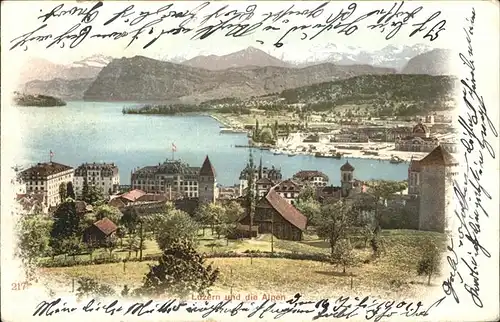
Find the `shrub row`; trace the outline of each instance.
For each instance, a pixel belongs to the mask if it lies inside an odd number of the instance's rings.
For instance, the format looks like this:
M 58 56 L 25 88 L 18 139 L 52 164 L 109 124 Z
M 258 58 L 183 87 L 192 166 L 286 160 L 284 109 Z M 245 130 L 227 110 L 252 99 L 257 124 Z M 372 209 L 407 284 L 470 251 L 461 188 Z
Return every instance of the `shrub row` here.
M 293 252 L 289 253 L 283 252 L 276 252 L 272 253 L 268 251 L 248 250 L 242 253 L 238 253 L 231 251 L 225 252 L 203 253 L 204 258 L 251 258 L 249 257 L 258 258 L 278 258 L 298 260 L 308 260 L 324 262 L 330 261 L 329 255 L 317 253 L 313 254 L 308 254 Z M 74 259 L 70 257 L 66 258 L 57 258 L 53 260 L 47 260 L 42 262 L 40 266 L 49 268 L 52 267 L 66 267 L 86 265 L 94 265 L 127 262 L 135 262 L 139 261 L 139 258 L 133 257 L 129 259 L 125 259 L 115 256 L 107 257 L 98 257 L 91 259 L 93 260 L 78 258 Z M 156 254 L 151 254 L 143 256 L 142 261 L 154 261 L 159 259 L 161 255 L 160 253 Z

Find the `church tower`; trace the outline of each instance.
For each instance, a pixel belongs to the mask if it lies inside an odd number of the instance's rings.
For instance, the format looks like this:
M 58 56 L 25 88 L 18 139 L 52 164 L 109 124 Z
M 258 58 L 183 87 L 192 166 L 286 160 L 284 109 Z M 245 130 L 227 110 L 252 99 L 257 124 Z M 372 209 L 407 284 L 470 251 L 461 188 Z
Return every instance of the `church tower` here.
M 341 172 L 341 183 L 342 195 L 343 197 L 347 197 L 352 189 L 354 181 L 354 177 L 353 173 L 355 169 L 347 160 L 346 163 L 340 168 Z
M 451 230 L 451 219 L 453 215 L 453 179 L 457 174 L 457 170 L 458 163 L 449 152 L 440 146 L 438 146 L 424 158 L 418 162 L 421 168 L 420 179 L 419 230 L 434 231 L 443 233 Z
M 201 168 L 199 174 L 199 204 L 213 203 L 215 202 L 217 193 L 216 189 L 216 175 L 215 170 L 210 161 L 208 155 L 207 155 Z

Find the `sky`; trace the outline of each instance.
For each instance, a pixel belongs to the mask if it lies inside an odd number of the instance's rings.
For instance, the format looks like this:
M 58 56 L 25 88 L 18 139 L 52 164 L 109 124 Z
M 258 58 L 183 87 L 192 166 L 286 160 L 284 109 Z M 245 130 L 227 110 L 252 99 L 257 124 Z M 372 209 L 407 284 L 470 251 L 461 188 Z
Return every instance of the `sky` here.
M 450 30 L 456 30 L 455 25 L 462 23 L 456 19 L 462 7 L 442 2 L 421 2 L 411 1 L 403 4 L 399 12 L 412 12 L 421 5 L 422 9 L 391 40 L 384 40 L 385 35 L 376 30 L 366 28 L 379 18 L 370 17 L 358 23 L 358 30 L 348 36 L 332 31 L 326 31 L 314 39 L 301 41 L 301 31 L 296 31 L 286 37 L 281 48 L 276 48 L 273 44 L 291 27 L 306 24 L 324 23 L 329 16 L 335 17 L 340 12 L 351 12 L 348 8 L 350 2 L 331 2 L 319 9 L 323 11 L 314 18 L 307 18 L 303 15 L 289 15 L 270 25 L 283 28 L 279 31 L 267 32 L 262 30 L 267 23 L 251 35 L 244 37 L 224 37 L 222 32 L 217 32 L 203 40 L 190 40 L 193 32 L 183 35 L 164 35 L 148 48 L 143 49 L 144 45 L 157 35 L 161 29 L 167 30 L 177 27 L 184 18 L 169 18 L 154 26 L 153 36 L 143 33 L 130 47 L 126 48 L 131 36 L 119 40 L 99 39 L 87 37 L 77 48 L 69 49 L 69 40 L 63 49 L 58 43 L 49 48 L 45 48 L 51 41 L 40 42 L 34 41 L 28 42 L 26 51 L 23 45 L 6 52 L 6 56 L 16 60 L 24 60 L 30 57 L 38 57 L 61 63 L 68 63 L 97 54 L 108 55 L 114 57 L 131 57 L 137 55 L 142 55 L 158 59 L 178 57 L 190 58 L 199 55 L 222 55 L 253 46 L 277 57 L 289 60 L 299 61 L 315 52 L 328 51 L 346 51 L 348 47 L 359 47 L 368 51 L 380 49 L 388 45 L 413 45 L 419 43 L 434 47 L 443 48 L 453 46 L 453 37 Z M 51 34 L 54 38 L 80 22 L 79 30 L 86 26 L 91 26 L 90 35 L 116 32 L 131 31 L 155 19 L 156 15 L 150 16 L 134 26 L 128 26 L 121 16 L 106 26 L 102 25 L 116 13 L 126 9 L 132 3 L 118 1 L 106 2 L 98 9 L 94 19 L 88 23 L 81 23 L 82 16 L 70 15 L 71 9 L 77 6 L 78 10 L 90 10 L 96 2 L 76 2 L 8 1 L 2 3 L 2 49 L 13 47 L 15 38 L 35 30 L 45 23 L 46 27 L 33 34 L 33 37 Z M 256 2 L 256 8 L 248 7 L 253 2 L 222 2 L 216 1 L 199 10 L 194 20 L 185 26 L 196 29 L 204 18 L 226 5 L 225 13 L 232 10 L 253 11 L 254 15 L 246 23 L 258 23 L 266 13 L 285 10 L 294 4 L 294 11 L 314 10 L 324 2 Z M 426 32 L 407 37 L 415 28 L 411 24 L 424 21 L 435 12 L 442 10 L 441 15 L 428 24 L 428 30 L 441 20 L 446 19 L 445 28 L 434 41 L 422 38 Z M 358 2 L 353 14 L 347 21 L 351 21 L 371 11 L 384 9 L 388 11 L 397 3 L 397 7 L 402 3 L 389 1 L 375 2 Z M 167 2 L 149 1 L 136 4 L 128 13 L 133 13 L 129 18 L 129 22 L 142 11 L 154 12 L 168 4 Z M 189 1 L 175 3 L 162 13 L 172 15 L 176 12 L 192 11 L 204 3 Z M 64 4 L 56 13 L 57 17 L 49 17 L 44 23 L 39 16 L 47 14 L 60 4 Z M 218 23 L 223 17 L 208 20 L 205 26 Z M 396 21 L 402 20 L 402 16 L 391 20 Z M 316 32 L 308 31 L 310 37 Z

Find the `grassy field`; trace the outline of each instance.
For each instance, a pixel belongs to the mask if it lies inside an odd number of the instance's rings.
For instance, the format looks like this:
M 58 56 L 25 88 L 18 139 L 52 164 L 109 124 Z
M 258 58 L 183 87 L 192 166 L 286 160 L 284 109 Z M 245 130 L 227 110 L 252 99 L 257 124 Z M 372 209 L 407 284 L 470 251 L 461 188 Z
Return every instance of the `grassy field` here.
M 299 292 L 313 297 L 340 294 L 369 294 L 381 296 L 414 296 L 429 291 L 429 287 L 425 285 L 426 278 L 416 276 L 416 264 L 420 256 L 422 242 L 428 238 L 437 240 L 443 238 L 441 234 L 405 230 L 383 231 L 383 238 L 386 252 L 380 258 L 366 262 L 372 256 L 369 248 L 355 250 L 357 264 L 347 270 L 346 274 L 342 274 L 342 269 L 326 263 L 312 261 L 271 258 L 215 258 L 207 259 L 207 263 L 211 263 L 221 271 L 220 276 L 213 289 L 213 294 L 227 294 L 232 290 L 233 294 L 260 294 L 264 293 L 289 295 Z M 59 286 L 71 291 L 71 279 L 84 276 L 94 278 L 103 283 L 114 285 L 119 289 L 126 285 L 138 287 L 148 269 L 148 265 L 155 262 L 127 262 L 126 264 L 120 263 L 59 268 L 40 268 L 41 275 L 48 278 Z M 329 253 L 327 242 L 312 238 L 301 242 L 294 242 L 275 239 L 274 250 L 283 252 L 316 253 Z M 217 252 L 231 250 L 239 253 L 248 249 L 270 251 L 270 236 L 264 236 L 255 240 L 232 242 L 227 246 L 223 241 L 217 241 L 224 246 L 218 247 Z M 212 247 L 206 246 L 214 241 L 214 236 L 207 236 L 200 244 L 200 251 L 210 252 Z M 439 287 L 436 279 L 433 287 Z

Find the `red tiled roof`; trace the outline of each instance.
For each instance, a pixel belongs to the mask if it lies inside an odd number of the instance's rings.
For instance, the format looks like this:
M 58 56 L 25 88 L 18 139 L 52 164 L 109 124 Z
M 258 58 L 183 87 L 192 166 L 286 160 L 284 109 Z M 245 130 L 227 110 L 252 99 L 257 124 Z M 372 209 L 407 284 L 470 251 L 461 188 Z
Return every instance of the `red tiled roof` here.
M 47 163 L 39 163 L 32 167 L 21 172 L 20 175 L 23 178 L 28 178 L 32 176 L 44 177 L 45 178 L 51 175 L 73 169 L 72 167 L 58 163 L 54 162 L 49 162 Z
M 135 189 L 121 195 L 120 196 L 120 197 L 131 201 L 135 201 L 146 194 L 147 193 L 143 191 L 138 189 Z
M 302 230 L 306 228 L 307 221 L 307 217 L 306 217 L 298 210 L 291 204 L 289 203 L 277 193 L 272 189 L 268 193 L 265 198 L 272 207 L 286 220 L 296 227 Z
M 315 170 L 301 170 L 294 175 L 294 178 L 297 178 L 303 180 L 311 180 L 315 177 L 322 177 L 326 180 L 328 180 L 328 176 L 325 174 L 319 171 Z
M 107 236 L 117 230 L 117 226 L 109 219 L 106 217 L 104 217 L 104 218 L 98 221 L 93 224 L 95 226 L 100 230 Z
M 439 145 L 431 152 L 425 157 L 421 160 L 419 162 L 420 166 L 426 166 L 437 165 L 446 166 L 457 165 L 458 163 L 452 155 L 447 151 Z
M 342 171 L 354 171 L 355 169 L 347 160 L 346 163 L 339 169 Z
M 207 155 L 201 168 L 199 174 L 203 176 L 210 176 L 215 177 L 216 175 L 216 174 L 215 170 L 210 161 L 208 155 Z

